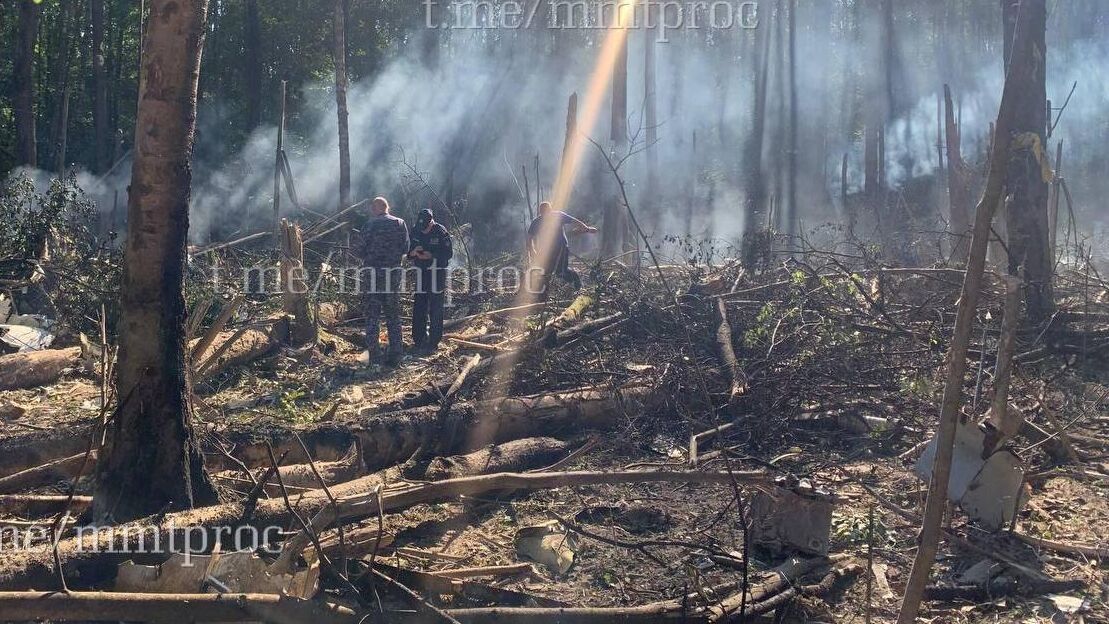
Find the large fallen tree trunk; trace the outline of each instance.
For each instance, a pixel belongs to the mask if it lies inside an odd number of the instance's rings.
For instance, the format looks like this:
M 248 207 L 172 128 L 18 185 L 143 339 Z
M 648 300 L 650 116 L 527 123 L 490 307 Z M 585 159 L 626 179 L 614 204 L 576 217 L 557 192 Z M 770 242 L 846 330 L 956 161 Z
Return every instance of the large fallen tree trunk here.
M 0 391 L 37 387 L 55 382 L 60 378 L 65 370 L 79 365 L 81 358 L 81 347 L 71 347 L 64 349 L 51 349 L 11 354 L 0 356 Z
M 47 431 L 38 430 L 0 439 L 0 475 L 6 476 L 40 466 L 87 450 L 89 437 L 94 430 L 95 422 L 92 418 Z
M 460 433 L 451 448 L 441 449 L 443 453 L 467 452 L 489 445 L 541 435 L 575 434 L 587 429 L 611 431 L 623 421 L 622 414 L 638 411 L 640 403 L 648 396 L 650 388 L 635 386 L 616 391 L 589 389 L 527 397 L 508 397 L 495 400 L 453 403 L 443 420 L 438 406 L 428 406 L 388 413 L 346 416 L 299 432 L 314 459 L 334 462 L 358 439 L 362 448 L 362 460 L 369 471 L 401 463 L 408 459 L 428 440 L 442 435 L 440 420 L 450 423 Z M 236 446 L 236 456 L 250 467 L 267 466 L 269 461 L 265 443 L 270 442 L 278 453 L 288 451 L 289 462 L 303 462 L 307 460 L 291 430 L 273 429 L 267 431 L 265 440 L 259 440 L 256 430 L 244 427 L 226 432 L 225 438 Z M 230 470 L 234 466 L 220 466 Z
M 635 386 L 616 391 L 589 389 L 528 397 L 514 397 L 478 402 L 465 402 L 452 405 L 448 418 L 461 431 L 470 433 L 458 437 L 454 448 L 445 449 L 445 453 L 459 453 L 498 443 L 540 435 L 576 434 L 585 429 L 610 430 L 622 422 L 621 413 L 635 411 L 649 393 L 649 388 Z M 366 470 L 375 470 L 397 464 L 411 457 L 426 437 L 438 435 L 439 410 L 437 405 L 376 414 L 371 411 L 337 419 L 299 432 L 316 462 L 340 462 L 357 440 L 362 445 L 362 462 Z M 0 440 L 0 475 L 7 475 L 83 452 L 95 425 L 91 420 L 68 427 L 65 431 L 35 432 Z M 304 463 L 308 461 L 291 429 L 274 428 L 266 431 L 264 439 L 252 426 L 228 430 L 224 437 L 237 448 L 236 456 L 251 468 L 268 467 L 269 463 L 265 442 L 271 442 L 279 455 L 287 450 L 289 462 Z M 239 470 L 237 466 L 212 453 L 207 458 L 209 470 Z M 482 368 L 493 359 L 480 362 Z M 307 487 L 316 487 L 314 479 Z
M 381 493 L 375 483 L 365 478 L 331 488 L 331 493 L 340 499 L 337 505 L 331 505 L 326 492 L 319 490 L 308 491 L 298 498 L 298 514 L 313 516 L 312 526 L 319 528 L 402 511 L 417 505 L 496 491 L 545 489 L 589 485 L 635 483 L 770 484 L 771 478 L 763 472 L 700 472 L 646 471 L 584 472 L 502 473 L 459 478 L 425 484 L 409 485 Z M 262 528 L 288 525 L 290 518 L 282 498 L 258 501 L 248 520 L 244 521 L 243 503 L 232 503 L 167 514 L 114 527 L 79 529 L 77 535 L 58 543 L 57 558 L 71 588 L 86 587 L 114 576 L 117 566 L 136 552 L 150 553 L 152 544 L 216 543 L 213 535 L 246 525 Z M 51 547 L 38 547 L 7 553 L 0 560 L 0 590 L 55 586 L 58 580 Z M 301 552 L 309 542 L 302 532 L 292 538 L 298 542 L 286 545 L 285 552 Z
M 153 594 L 98 592 L 0 592 L 0 613 L 8 621 L 32 620 L 71 621 L 127 621 L 180 622 L 216 621 L 235 622 L 260 620 L 276 624 L 358 624 L 362 618 L 351 609 L 318 601 L 309 601 L 269 594 Z
M 70 497 L 62 495 L 0 495 L 0 514 L 12 515 L 35 518 L 60 513 L 63 509 Z M 92 496 L 74 496 L 70 504 L 70 512 L 75 515 L 79 514 L 91 504 Z M 0 525 L 4 524 L 0 520 Z
M 7 476 L 0 478 L 0 494 L 10 494 L 35 488 L 71 478 L 85 465 L 86 453 L 81 453 L 54 461 Z M 96 455 L 95 451 L 89 455 L 89 467 L 95 462 Z M 86 474 L 90 474 L 90 469 L 85 467 Z

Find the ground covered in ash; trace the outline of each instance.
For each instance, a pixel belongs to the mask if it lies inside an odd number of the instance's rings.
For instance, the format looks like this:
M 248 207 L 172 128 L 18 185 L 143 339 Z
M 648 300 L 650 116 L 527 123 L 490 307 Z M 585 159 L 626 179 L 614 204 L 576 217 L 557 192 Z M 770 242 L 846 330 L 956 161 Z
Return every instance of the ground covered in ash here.
M 512 366 L 482 369 L 452 399 L 470 405 L 501 397 L 546 395 L 585 388 L 611 394 L 633 386 L 650 388 L 646 401 L 617 408 L 608 430 L 551 431 L 577 451 L 556 470 L 689 469 L 691 436 L 728 423 L 732 426 L 698 444 L 698 470 L 765 471 L 834 495 L 829 551 L 857 565 L 818 594 L 803 591 L 774 610 L 783 621 L 857 622 L 894 620 L 912 561 L 927 484 L 911 472 L 913 463 L 935 427 L 962 272 L 957 269 L 849 267 L 841 257 L 812 253 L 755 276 L 732 263 L 578 267 L 588 278 L 581 294 L 557 285 L 546 306 L 492 314 L 517 303 L 512 293 L 491 288 L 480 294 L 456 296 L 443 348 L 431 356 L 408 356 L 397 368 L 369 368 L 362 352 L 361 315 L 355 302 L 335 297 L 321 310 L 322 336 L 314 349 L 281 349 L 196 384 L 195 416 L 213 471 L 229 469 L 231 454 L 253 468 L 265 467 L 246 447 L 259 440 L 279 442 L 299 433 L 349 429 L 368 418 L 389 419 L 421 393 L 456 376 L 469 358 L 512 355 Z M 1029 498 L 1012 525 L 992 534 L 978 527 L 958 508 L 949 513 L 950 538 L 944 538 L 923 617 L 932 622 L 1109 621 L 1109 584 L 1103 563 L 1109 524 L 1109 367 L 1109 291 L 1085 272 L 1062 270 L 1057 292 L 1060 310 L 1048 323 L 1019 331 L 1010 401 L 1047 439 L 1021 433 L 1007 444 L 1022 461 Z M 529 573 L 488 576 L 474 580 L 536 597 L 537 603 L 616 608 L 685 599 L 693 606 L 721 599 L 712 589 L 738 583 L 746 570 L 753 580 L 795 553 L 744 540 L 753 490 L 713 484 L 636 483 L 496 493 L 426 504 L 379 519 L 393 541 L 374 561 L 426 572 L 524 562 L 515 539 L 521 528 L 555 522 L 574 561 L 564 572 L 537 563 Z M 0 448 L 8 450 L 81 431 L 101 415 L 101 386 L 93 370 L 75 369 L 51 386 L 0 392 L 0 405 L 15 405 L 0 422 Z M 990 402 L 1002 310 L 1001 281 L 989 274 L 970 348 L 963 413 L 970 419 L 981 419 Z M 996 596 L 966 571 L 990 568 L 990 553 L 1004 558 L 988 575 L 1023 579 L 1012 563 L 1059 581 L 1081 581 L 1067 590 Z M 720 309 L 724 310 L 745 388 L 737 394 L 720 354 Z M 227 329 L 266 317 L 266 304 L 246 304 Z M 72 483 L 61 479 L 25 493 L 67 494 Z M 243 484 L 232 479 L 221 483 L 227 498 L 241 497 Z M 346 448 L 321 449 L 317 461 L 337 460 Z M 559 316 L 574 302 L 583 305 L 579 315 Z M 377 469 L 373 457 L 362 457 L 362 470 Z M 89 494 L 90 483 L 76 480 L 77 494 Z M 1010 532 L 1048 541 L 1033 545 Z

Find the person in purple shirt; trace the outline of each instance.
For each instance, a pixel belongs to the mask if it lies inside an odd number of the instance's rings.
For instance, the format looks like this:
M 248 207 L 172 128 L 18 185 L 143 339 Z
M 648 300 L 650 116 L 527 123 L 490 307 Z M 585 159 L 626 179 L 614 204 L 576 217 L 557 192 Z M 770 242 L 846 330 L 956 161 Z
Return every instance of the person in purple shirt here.
M 581 289 L 581 280 L 578 274 L 569 267 L 569 244 L 564 228 L 572 225 L 574 233 L 596 233 L 597 229 L 564 212 L 553 209 L 550 202 L 542 202 L 539 206 L 539 214 L 531 223 L 528 229 L 528 248 L 534 265 L 541 267 L 544 272 L 542 291 L 546 294 L 550 276 L 555 275 L 568 282 L 576 289 Z

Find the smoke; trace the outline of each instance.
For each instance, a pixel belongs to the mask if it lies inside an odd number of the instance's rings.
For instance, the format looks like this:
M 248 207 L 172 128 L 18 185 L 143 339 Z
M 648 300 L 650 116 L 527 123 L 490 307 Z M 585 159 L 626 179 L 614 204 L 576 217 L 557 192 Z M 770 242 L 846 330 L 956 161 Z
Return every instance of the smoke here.
M 385 194 L 403 218 L 431 206 L 441 215 L 440 200 L 451 205 L 459 222 L 472 222 L 475 247 L 487 253 L 517 249 L 528 214 L 520 189 L 525 166 L 533 201 L 538 187 L 549 198 L 563 147 L 567 98 L 576 91 L 582 100 L 605 30 L 483 29 L 420 30 L 386 50 L 380 72 L 352 83 L 348 91 L 352 200 Z M 743 230 L 744 175 L 744 144 L 750 132 L 759 34 L 770 36 L 767 116 L 762 160 L 768 193 L 781 206 L 788 149 L 788 43 L 774 13 L 778 3 L 760 2 L 757 29 L 714 28 L 702 17 L 700 27 L 667 31 L 664 43 L 642 28 L 630 34 L 628 58 L 628 123 L 632 155 L 620 168 L 634 209 L 655 241 L 665 234 L 691 234 L 736 241 Z M 798 3 L 796 65 L 798 91 L 797 214 L 809 226 L 839 219 L 840 158 L 848 156 L 848 192 L 862 188 L 862 113 L 868 81 L 888 63 L 895 81 L 891 101 L 878 94 L 891 119 L 885 128 L 887 184 L 896 188 L 937 174 L 937 101 L 945 81 L 952 85 L 961 121 L 964 158 L 975 163 L 984 154 L 989 124 L 995 118 L 1002 85 L 999 13 L 988 41 L 954 44 L 954 33 L 938 41 L 920 14 L 896 13 L 891 57 L 872 34 L 881 27 L 883 16 L 854 12 L 848 3 Z M 207 94 L 200 105 L 189 235 L 197 244 L 271 228 L 276 126 L 257 127 L 240 147 L 229 148 L 224 130 L 230 118 L 218 96 Z M 1055 107 L 1061 106 L 1075 80 L 1079 84 L 1051 140 L 1065 142 L 1064 165 L 1079 215 L 1105 220 L 1097 200 L 1109 193 L 1109 178 L 1103 175 L 1109 152 L 1109 41 L 1093 28 L 1059 35 L 1053 19 L 1048 52 L 1048 91 Z M 338 210 L 338 143 L 333 84 L 326 77 L 291 96 L 285 143 L 303 215 L 308 220 Z M 566 210 L 596 223 L 618 192 L 595 147 L 589 146 Z M 656 49 L 657 144 L 658 176 L 651 196 L 645 183 L 644 44 Z M 80 184 L 106 209 L 125 202 L 130 163 L 123 163 L 106 179 L 79 173 Z M 588 136 L 606 150 L 612 150 L 607 107 Z M 1069 16 L 1069 22 L 1106 22 L 1101 3 L 1092 3 L 1093 16 Z M 288 199 L 282 197 L 282 214 L 295 213 Z M 943 215 L 947 206 L 941 195 L 933 211 Z

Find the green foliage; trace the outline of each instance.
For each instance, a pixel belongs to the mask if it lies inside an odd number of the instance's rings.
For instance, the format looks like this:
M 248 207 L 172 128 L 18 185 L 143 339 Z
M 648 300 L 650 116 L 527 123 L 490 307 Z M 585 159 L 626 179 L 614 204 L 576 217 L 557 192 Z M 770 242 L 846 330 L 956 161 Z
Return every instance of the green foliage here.
M 104 306 L 110 325 L 115 317 L 120 270 L 120 253 L 107 241 L 100 241 L 91 230 L 97 216 L 93 204 L 81 191 L 72 177 L 64 181 L 55 178 L 45 193 L 38 192 L 32 180 L 22 175 L 8 179 L 0 192 L 0 270 L 4 279 L 40 283 L 31 278 L 37 273 L 41 276 L 44 289 L 51 293 L 50 298 L 35 297 L 40 291 L 32 286 L 16 297 L 21 312 L 33 311 L 45 313 L 59 322 L 59 329 L 97 335 L 99 321 L 92 317 Z
M 892 543 L 892 537 L 879 515 L 874 515 L 872 526 L 867 513 L 853 511 L 851 512 L 834 512 L 832 518 L 832 537 L 834 541 L 845 546 L 854 545 L 864 545 L 872 542 L 878 548 Z

